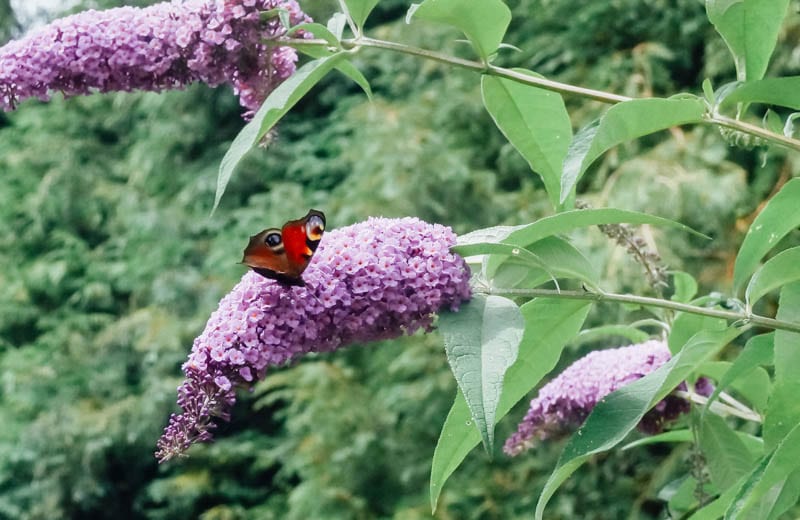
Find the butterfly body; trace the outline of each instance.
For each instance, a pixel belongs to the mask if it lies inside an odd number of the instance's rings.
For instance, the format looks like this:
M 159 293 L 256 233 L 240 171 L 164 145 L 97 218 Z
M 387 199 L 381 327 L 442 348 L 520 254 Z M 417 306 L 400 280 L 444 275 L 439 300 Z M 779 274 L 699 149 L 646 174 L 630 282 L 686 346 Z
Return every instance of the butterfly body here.
M 275 280 L 286 286 L 305 286 L 301 275 L 308 265 L 322 237 L 326 223 L 324 213 L 312 209 L 303 218 L 287 222 L 281 229 L 273 228 L 266 229 L 255 235 L 251 236 L 248 245 L 245 249 L 242 262 L 264 277 Z

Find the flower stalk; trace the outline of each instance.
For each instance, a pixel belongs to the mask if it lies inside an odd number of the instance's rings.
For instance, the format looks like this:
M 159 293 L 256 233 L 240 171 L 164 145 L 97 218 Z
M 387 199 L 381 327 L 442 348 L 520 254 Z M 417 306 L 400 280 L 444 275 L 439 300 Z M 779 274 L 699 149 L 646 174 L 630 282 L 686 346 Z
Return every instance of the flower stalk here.
M 783 330 L 800 333 L 800 323 L 795 323 L 754 314 L 745 310 L 741 311 L 734 311 L 704 307 L 664 299 L 626 294 L 621 294 L 598 291 L 576 290 L 528 289 L 506 288 L 490 288 L 483 290 L 488 294 L 504 296 L 537 298 L 536 297 L 572 299 L 599 302 L 604 301 L 639 305 L 645 307 L 653 307 L 723 319 L 728 321 L 776 330 Z

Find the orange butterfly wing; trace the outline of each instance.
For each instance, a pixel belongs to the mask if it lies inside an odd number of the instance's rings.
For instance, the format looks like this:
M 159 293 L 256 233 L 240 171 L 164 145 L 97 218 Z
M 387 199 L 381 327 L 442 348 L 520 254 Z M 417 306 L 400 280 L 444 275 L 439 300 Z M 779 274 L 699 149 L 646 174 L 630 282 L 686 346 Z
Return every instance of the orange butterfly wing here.
M 321 239 L 326 223 L 324 214 L 316 210 L 310 210 L 307 215 L 300 219 L 287 222 L 281 230 L 274 228 L 266 229 L 251 237 L 248 246 L 245 248 L 242 263 L 249 266 L 255 271 L 265 277 L 276 280 L 285 285 L 304 286 L 301 275 L 310 261 Z

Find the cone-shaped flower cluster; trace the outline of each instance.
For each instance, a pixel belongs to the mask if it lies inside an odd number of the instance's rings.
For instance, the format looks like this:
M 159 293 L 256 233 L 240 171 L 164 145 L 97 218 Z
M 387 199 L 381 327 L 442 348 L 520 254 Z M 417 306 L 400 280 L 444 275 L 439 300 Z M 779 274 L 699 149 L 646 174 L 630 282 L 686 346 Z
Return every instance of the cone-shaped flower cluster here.
M 293 24 L 305 21 L 305 17 L 294 0 L 188 0 L 181 2 L 163 2 L 146 8 L 124 7 L 102 11 L 91 10 L 58 20 L 0 48 L 0 108 L 13 110 L 19 102 L 32 97 L 48 100 L 52 92 L 59 91 L 68 96 L 98 92 L 142 90 L 155 91 L 180 88 L 197 80 L 213 86 L 230 83 L 246 109 L 253 112 L 273 88 L 295 71 L 296 51 L 287 47 L 270 47 L 264 42 L 285 33 L 276 17 L 262 22 L 260 12 L 275 8 L 287 9 Z
M 188 361 L 182 366 L 187 378 L 178 390 L 178 403 L 184 411 L 179 415 L 173 414 L 158 444 L 157 458 L 162 461 L 183 453 L 193 442 L 210 440 L 215 419 L 227 420 L 235 398 L 235 386 L 249 387 L 255 380 L 263 378 L 268 367 L 283 364 L 305 353 L 330 351 L 349 344 L 394 337 L 431 326 L 432 314 L 443 308 L 455 309 L 470 296 L 468 269 L 463 259 L 449 251 L 456 237 L 449 228 L 412 218 L 398 219 L 372 218 L 367 221 L 325 234 L 303 277 L 306 287 L 287 287 L 252 272 L 245 274 L 239 284 L 224 298 L 210 318 L 203 333 L 196 339 Z
M 558 376 L 540 389 L 537 397 L 531 401 L 530 409 L 516 431 L 505 443 L 504 450 L 506 454 L 514 456 L 534 446 L 538 441 L 567 432 L 583 423 L 598 402 L 612 392 L 654 371 L 670 359 L 670 352 L 664 341 L 653 340 L 642 343 L 614 349 L 594 351 L 573 363 Z M 665 424 L 690 410 L 688 401 L 670 394 L 646 414 L 639 425 L 639 429 L 650 434 L 659 433 Z M 710 394 L 713 389 L 707 380 L 700 379 L 696 391 L 702 394 L 701 385 Z

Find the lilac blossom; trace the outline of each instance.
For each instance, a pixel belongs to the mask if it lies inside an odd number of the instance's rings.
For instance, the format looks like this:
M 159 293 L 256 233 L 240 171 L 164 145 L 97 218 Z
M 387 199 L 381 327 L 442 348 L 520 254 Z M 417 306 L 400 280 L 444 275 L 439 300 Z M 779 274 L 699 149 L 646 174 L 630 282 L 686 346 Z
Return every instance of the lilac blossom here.
M 262 22 L 260 12 L 276 8 L 288 10 L 293 25 L 308 20 L 294 0 L 186 0 L 182 2 L 164 2 L 144 8 L 123 7 L 101 11 L 90 10 L 60 19 L 0 48 L 0 109 L 13 110 L 19 102 L 32 97 L 47 100 L 55 90 L 68 96 L 100 92 L 142 90 L 155 91 L 181 88 L 197 80 L 212 86 L 228 83 L 232 85 L 243 106 L 252 114 L 272 89 L 294 72 L 297 57 L 293 48 L 270 46 L 265 41 L 282 35 L 285 31 L 276 17 Z
M 540 389 L 537 397 L 531 401 L 529 410 L 513 435 L 509 437 L 504 446 L 505 453 L 513 457 L 534 446 L 536 442 L 564 433 L 582 424 L 596 404 L 610 393 L 656 370 L 672 357 L 666 344 L 659 340 L 651 340 L 643 343 L 612 349 L 594 351 L 573 363 L 558 376 Z M 639 429 L 649 434 L 659 433 L 666 423 L 689 411 L 689 402 L 674 395 L 669 395 L 646 414 L 639 424 Z M 713 388 L 708 380 L 700 378 L 694 391 L 709 396 Z
M 268 367 L 282 365 L 306 353 L 331 351 L 348 344 L 390 338 L 430 327 L 434 313 L 441 309 L 457 309 L 460 303 L 470 297 L 468 268 L 462 258 L 450 252 L 449 248 L 455 244 L 455 234 L 447 227 L 410 218 L 398 219 L 372 218 L 365 222 L 326 233 L 303 276 L 306 287 L 287 287 L 252 272 L 246 273 L 211 316 L 203 332 L 195 341 L 187 362 L 182 367 L 187 378 L 178 390 L 178 403 L 184 411 L 179 415 L 173 414 L 158 444 L 157 459 L 164 461 L 182 453 L 194 442 L 210 440 L 215 419 L 228 420 L 237 387 L 248 387 L 264 377 Z

